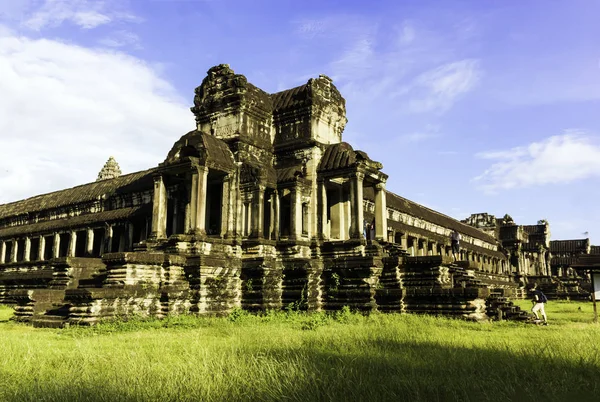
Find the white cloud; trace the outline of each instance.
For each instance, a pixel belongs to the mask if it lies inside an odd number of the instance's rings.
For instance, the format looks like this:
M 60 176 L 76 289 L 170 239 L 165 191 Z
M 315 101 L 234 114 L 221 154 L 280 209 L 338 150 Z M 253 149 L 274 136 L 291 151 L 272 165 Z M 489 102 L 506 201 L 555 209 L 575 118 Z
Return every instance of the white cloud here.
M 141 48 L 139 36 L 132 32 L 124 30 L 120 30 L 115 32 L 109 36 L 99 40 L 99 43 L 104 46 L 116 48 L 120 47 L 131 46 L 135 48 Z
M 139 21 L 139 18 L 128 13 L 119 10 L 122 4 L 113 0 L 98 1 L 90 0 L 43 0 L 43 2 L 35 1 L 30 1 L 30 7 L 31 11 L 22 24 L 24 26 L 33 30 L 39 31 L 45 28 L 50 28 L 58 26 L 66 22 L 72 23 L 84 29 L 90 29 L 117 21 Z
M 399 43 L 402 45 L 407 45 L 414 41 L 416 38 L 416 31 L 413 25 L 411 24 L 407 21 L 405 21 L 402 25 L 399 36 Z
M 192 100 L 183 100 L 176 94 L 171 85 L 159 76 L 154 69 L 141 60 L 120 53 L 89 49 L 46 39 L 35 40 L 9 35 L 0 38 L 0 112 L 0 148 L 4 151 L 0 162 L 0 202 L 6 202 L 95 180 L 97 173 L 110 155 L 115 155 L 124 173 L 147 169 L 162 161 L 173 143 L 184 133 L 194 128 L 194 119 L 188 108 Z
M 459 61 L 445 64 L 421 74 L 415 80 L 412 85 L 413 89 L 408 92 L 414 94 L 415 98 L 410 100 L 408 104 L 409 110 L 416 113 L 435 111 L 446 111 L 453 105 L 458 98 L 471 90 L 479 81 L 481 74 L 478 61 L 473 59 L 467 59 Z M 416 94 L 422 93 L 421 97 Z
M 597 140 L 581 130 L 567 130 L 564 134 L 550 137 L 540 142 L 535 142 L 528 145 L 501 151 L 484 152 L 476 155 L 480 158 L 495 161 L 487 170 L 473 179 L 485 192 L 494 193 L 499 190 L 551 184 L 562 184 L 593 177 L 600 177 L 600 145 Z
M 340 16 L 330 27 L 324 21 L 330 20 L 314 20 L 301 26 L 300 33 L 307 37 L 319 36 L 318 41 L 326 41 L 339 32 L 336 27 L 341 26 L 346 35 L 340 46 L 331 41 L 330 47 L 342 49 L 329 65 L 330 75 L 350 103 L 357 105 L 369 105 L 375 102 L 384 102 L 395 105 L 396 113 L 420 113 L 431 112 L 442 113 L 451 108 L 460 97 L 472 90 L 478 83 L 482 75 L 479 60 L 471 58 L 460 58 L 454 53 L 452 44 L 448 43 L 449 39 L 415 21 L 402 21 L 390 30 L 381 29 L 376 22 Z

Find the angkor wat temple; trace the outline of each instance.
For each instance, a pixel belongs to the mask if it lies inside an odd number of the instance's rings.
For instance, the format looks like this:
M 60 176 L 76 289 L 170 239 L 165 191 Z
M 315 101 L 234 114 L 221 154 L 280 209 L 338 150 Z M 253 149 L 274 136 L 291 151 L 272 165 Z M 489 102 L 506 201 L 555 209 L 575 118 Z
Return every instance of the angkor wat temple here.
M 512 297 L 522 297 L 528 283 L 537 280 L 554 297 L 586 297 L 584 272 L 572 269 L 580 254 L 599 253 L 598 247 L 590 247 L 589 240 L 550 241 L 550 228 L 545 220 L 530 226 L 516 225 L 508 215 L 501 219 L 479 213 L 461 222 L 387 191 L 383 165 L 341 140 L 346 120 L 345 100 L 329 78 L 323 75 L 295 88 L 272 94 L 262 91 L 225 65 L 213 67 L 195 92 L 193 111 L 198 128 L 176 140 L 161 164 L 148 170 L 124 175 L 111 157 L 94 182 L 0 206 L 0 302 L 14 304 L 16 319 L 42 326 L 95 323 L 100 319 L 135 314 L 163 317 L 172 313 L 225 314 L 236 308 L 257 311 L 287 308 L 314 311 L 332 311 L 347 306 L 360 311 L 421 312 L 480 318 L 496 315 L 499 305 L 508 312 L 516 310 L 503 300 Z M 450 252 L 450 233 L 455 229 L 462 235 L 460 258 L 455 263 Z M 364 228 L 374 221 L 372 231 Z

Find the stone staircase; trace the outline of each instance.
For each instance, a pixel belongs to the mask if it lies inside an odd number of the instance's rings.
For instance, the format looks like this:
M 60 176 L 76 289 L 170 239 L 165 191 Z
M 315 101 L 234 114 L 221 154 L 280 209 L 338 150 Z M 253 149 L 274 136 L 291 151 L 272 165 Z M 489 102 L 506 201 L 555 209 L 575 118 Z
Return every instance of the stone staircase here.
M 520 321 L 525 322 L 531 320 L 533 316 L 528 312 L 521 310 L 521 307 L 516 306 L 507 298 L 496 293 L 492 293 L 486 300 L 486 304 L 487 314 L 491 319 L 500 321 L 505 320 Z

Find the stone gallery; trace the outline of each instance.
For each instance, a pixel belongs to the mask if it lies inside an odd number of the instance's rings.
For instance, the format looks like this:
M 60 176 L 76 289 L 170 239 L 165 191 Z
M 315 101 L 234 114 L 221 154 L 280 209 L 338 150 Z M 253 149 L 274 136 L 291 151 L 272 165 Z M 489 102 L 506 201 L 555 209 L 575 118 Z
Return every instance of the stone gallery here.
M 195 93 L 193 111 L 198 128 L 176 139 L 163 162 L 149 170 L 123 175 L 112 156 L 94 182 L 0 206 L 0 302 L 15 305 L 15 319 L 39 326 L 61 326 L 65 324 L 93 324 L 99 320 L 137 314 L 163 317 L 172 314 L 225 314 L 237 308 L 253 311 L 288 308 L 312 311 L 332 311 L 346 306 L 359 311 L 409 312 L 443 314 L 479 319 L 496 316 L 522 318 L 526 316 L 507 300 L 525 295 L 527 284 L 537 280 L 550 297 L 589 297 L 584 270 L 574 268 L 579 255 L 599 252 L 588 240 L 550 241 L 550 226 L 545 220 L 529 226 L 516 225 L 508 214 L 500 219 L 488 214 L 476 214 L 461 222 L 387 191 L 383 165 L 341 139 L 346 120 L 345 100 L 329 78 L 323 75 L 295 88 L 272 94 L 262 91 L 224 64 L 211 68 Z M 452 259 L 449 235 L 455 230 L 461 234 L 459 259 Z

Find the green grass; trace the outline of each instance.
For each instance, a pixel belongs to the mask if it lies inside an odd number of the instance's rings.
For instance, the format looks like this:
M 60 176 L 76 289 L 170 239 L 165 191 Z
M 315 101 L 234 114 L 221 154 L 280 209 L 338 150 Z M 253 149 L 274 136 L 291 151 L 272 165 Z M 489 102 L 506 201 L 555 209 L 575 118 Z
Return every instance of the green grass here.
M 550 326 L 546 327 L 509 322 L 477 323 L 427 316 L 374 314 L 366 317 L 344 311 L 334 316 L 272 313 L 260 317 L 239 313 L 229 318 L 174 317 L 160 321 L 135 319 L 128 322 L 108 323 L 93 328 L 37 329 L 7 321 L 12 310 L 0 306 L 0 336 L 2 347 L 0 362 L 0 401 L 232 401 L 243 400 L 266 401 L 449 401 L 503 401 L 512 400 L 535 401 L 599 401 L 600 394 L 600 326 L 592 323 L 591 303 L 550 302 L 547 307 Z

